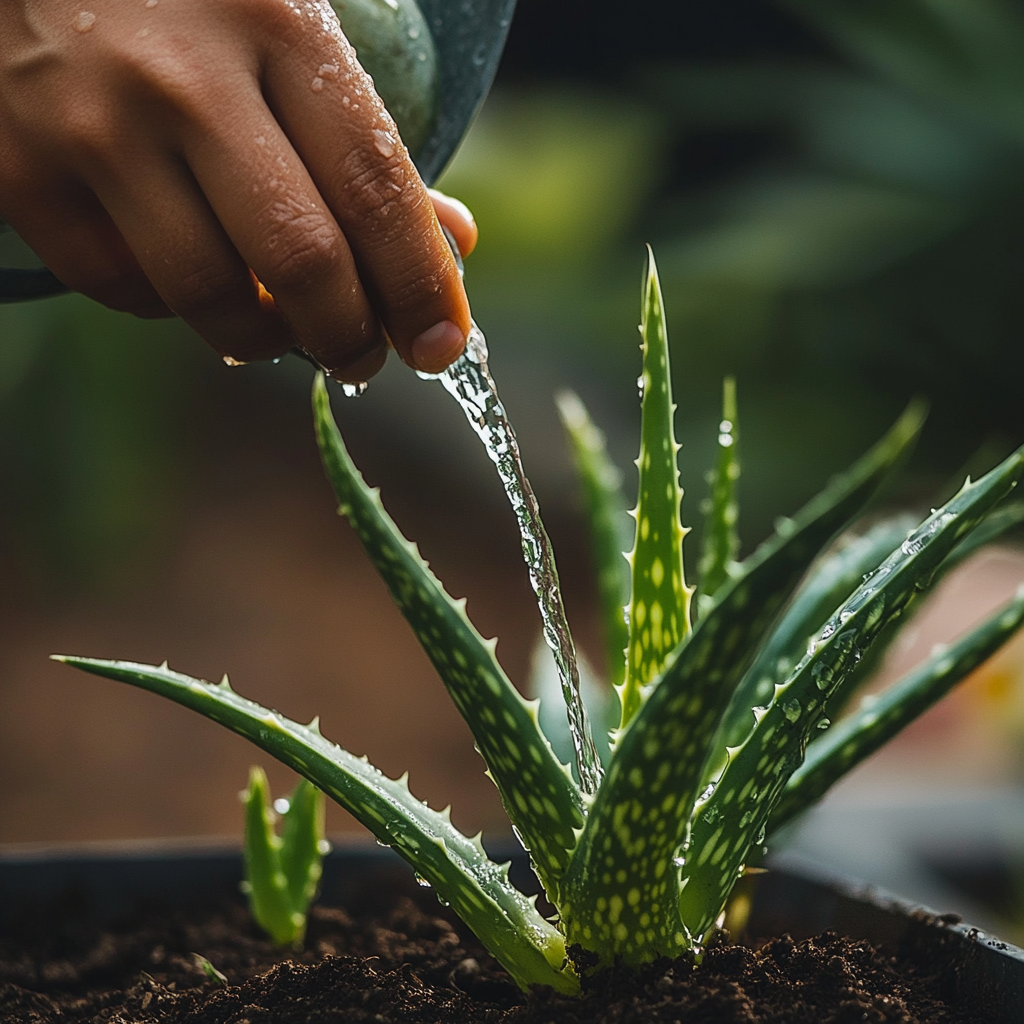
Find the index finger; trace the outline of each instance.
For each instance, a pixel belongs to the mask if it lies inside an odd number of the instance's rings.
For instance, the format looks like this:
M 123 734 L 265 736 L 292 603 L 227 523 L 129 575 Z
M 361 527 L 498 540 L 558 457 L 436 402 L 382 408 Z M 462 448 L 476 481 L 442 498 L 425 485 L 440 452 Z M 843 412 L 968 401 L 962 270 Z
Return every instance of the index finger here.
M 469 306 L 458 270 L 426 189 L 393 122 L 339 29 L 338 33 L 295 31 L 286 46 L 273 45 L 263 78 L 266 99 L 350 245 L 365 290 L 397 351 L 408 364 L 420 369 L 437 372 L 460 355 L 471 325 Z

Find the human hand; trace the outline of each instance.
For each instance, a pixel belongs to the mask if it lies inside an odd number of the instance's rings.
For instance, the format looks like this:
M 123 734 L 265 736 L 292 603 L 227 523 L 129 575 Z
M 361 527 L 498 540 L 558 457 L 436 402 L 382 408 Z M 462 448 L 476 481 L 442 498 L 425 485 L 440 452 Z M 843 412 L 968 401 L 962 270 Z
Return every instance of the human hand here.
M 424 188 L 396 129 L 325 0 L 0 0 L 0 213 L 64 284 L 108 306 L 146 317 L 179 315 L 230 362 L 275 358 L 298 344 L 340 380 L 365 380 L 384 365 L 389 337 L 406 364 L 436 373 L 460 355 L 471 324 L 467 299 L 438 219 L 452 231 L 465 255 L 476 242 L 476 228 L 465 206 Z

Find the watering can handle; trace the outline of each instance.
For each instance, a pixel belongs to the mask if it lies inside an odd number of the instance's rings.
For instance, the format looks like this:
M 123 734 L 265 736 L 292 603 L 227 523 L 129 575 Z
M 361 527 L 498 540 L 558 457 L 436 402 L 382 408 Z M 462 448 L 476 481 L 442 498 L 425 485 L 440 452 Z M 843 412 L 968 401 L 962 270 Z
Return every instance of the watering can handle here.
M 459 145 L 489 90 L 500 60 L 516 0 L 418 0 L 419 7 L 430 29 L 437 52 L 439 73 L 437 111 L 433 129 L 415 155 L 415 162 L 424 181 L 430 186 L 436 181 Z M 0 267 L 0 304 L 43 298 L 63 294 L 69 290 L 47 269 L 13 269 Z

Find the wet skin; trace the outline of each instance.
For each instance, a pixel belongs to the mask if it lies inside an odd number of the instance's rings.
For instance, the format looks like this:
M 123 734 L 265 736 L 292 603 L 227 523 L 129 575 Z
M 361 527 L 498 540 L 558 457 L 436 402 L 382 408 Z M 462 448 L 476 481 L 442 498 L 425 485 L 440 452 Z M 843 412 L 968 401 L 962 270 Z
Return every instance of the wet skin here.
M 145 317 L 180 316 L 223 356 L 236 363 L 278 357 L 298 344 L 341 380 L 364 380 L 381 369 L 390 341 L 406 364 L 436 373 L 460 355 L 471 324 L 468 303 L 439 218 L 467 254 L 476 242 L 476 227 L 464 205 L 424 188 L 394 125 L 325 0 L 0 0 L 0 213 L 64 284 L 110 307 Z

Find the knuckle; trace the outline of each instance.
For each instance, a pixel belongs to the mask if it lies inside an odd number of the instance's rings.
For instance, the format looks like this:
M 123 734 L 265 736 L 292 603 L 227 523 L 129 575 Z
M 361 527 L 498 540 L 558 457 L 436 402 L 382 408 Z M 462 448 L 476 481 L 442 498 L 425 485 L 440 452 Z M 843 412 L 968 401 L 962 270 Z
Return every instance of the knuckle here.
M 165 288 L 165 300 L 168 306 L 185 319 L 201 319 L 215 311 L 221 313 L 229 306 L 236 304 L 245 291 L 246 283 L 234 268 L 205 266 L 193 269 Z
M 68 105 L 61 115 L 65 144 L 68 151 L 79 160 L 89 165 L 98 161 L 105 163 L 112 153 L 117 151 L 121 132 L 110 115 L 109 106 L 105 104 L 77 103 Z
M 421 189 L 408 187 L 410 177 L 407 157 L 403 149 L 397 148 L 388 154 L 360 147 L 352 151 L 343 163 L 339 189 L 349 215 L 369 224 L 374 230 L 400 234 L 407 227 L 401 214 L 405 212 L 413 213 L 422 202 Z M 390 137 L 390 133 L 381 132 L 376 134 Z M 393 143 L 385 142 L 385 151 Z
M 286 291 L 301 290 L 319 281 L 337 267 L 339 255 L 338 236 L 332 224 L 319 212 L 300 212 L 276 209 L 273 214 L 278 226 L 266 241 L 268 267 L 266 274 L 268 282 L 274 288 Z

